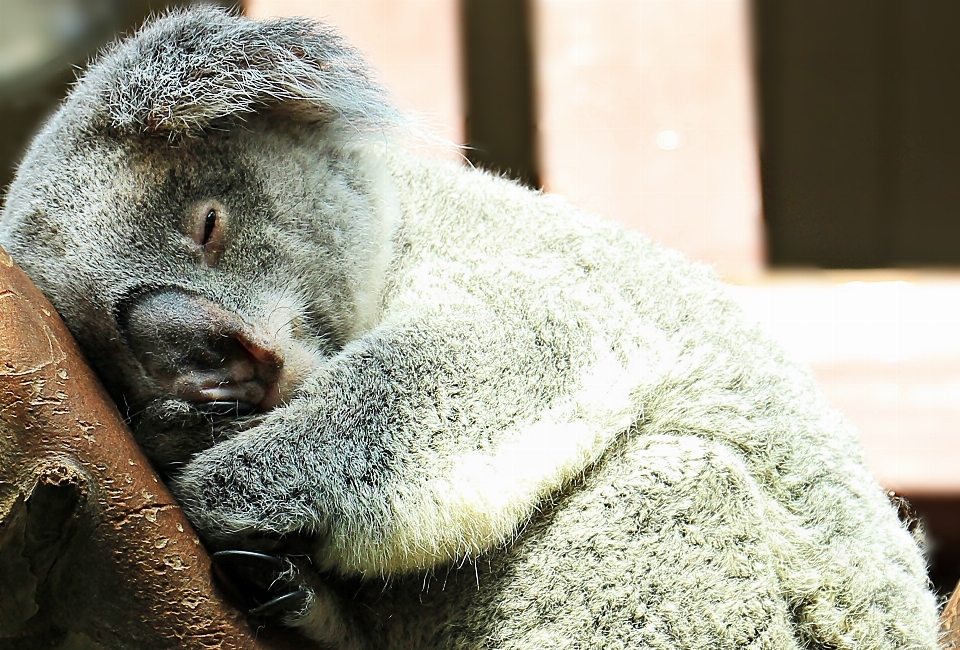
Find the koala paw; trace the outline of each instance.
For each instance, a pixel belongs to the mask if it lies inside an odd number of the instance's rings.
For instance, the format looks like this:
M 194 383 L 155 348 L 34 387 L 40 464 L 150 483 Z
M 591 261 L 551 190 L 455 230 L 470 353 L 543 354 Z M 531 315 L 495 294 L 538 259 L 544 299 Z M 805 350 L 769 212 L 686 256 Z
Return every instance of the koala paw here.
M 213 553 L 212 558 L 216 575 L 241 598 L 252 617 L 284 623 L 288 623 L 304 615 L 313 599 L 313 592 L 302 579 L 298 567 L 289 559 L 257 552 L 238 550 L 226 550 Z

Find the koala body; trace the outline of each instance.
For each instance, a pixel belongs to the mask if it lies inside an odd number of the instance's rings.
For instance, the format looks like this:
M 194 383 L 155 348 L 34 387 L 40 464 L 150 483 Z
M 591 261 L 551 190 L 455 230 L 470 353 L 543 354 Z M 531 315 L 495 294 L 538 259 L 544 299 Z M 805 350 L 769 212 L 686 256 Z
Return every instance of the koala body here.
M 35 141 L 8 193 L 0 227 L 0 241 L 57 307 L 204 539 L 213 547 L 290 552 L 309 597 L 286 620 L 316 640 L 341 648 L 935 648 L 937 612 L 920 551 L 864 465 L 856 434 L 816 390 L 812 377 L 744 318 L 710 270 L 631 232 L 581 213 L 565 202 L 479 171 L 416 155 L 404 141 L 402 124 L 355 54 L 329 28 L 299 19 L 256 23 L 207 8 L 161 18 L 95 61 Z

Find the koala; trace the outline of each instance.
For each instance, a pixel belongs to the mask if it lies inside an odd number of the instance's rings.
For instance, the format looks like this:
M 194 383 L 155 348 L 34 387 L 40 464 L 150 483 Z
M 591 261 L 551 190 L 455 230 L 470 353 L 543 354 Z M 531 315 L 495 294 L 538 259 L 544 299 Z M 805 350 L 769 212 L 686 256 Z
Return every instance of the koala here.
M 56 307 L 214 556 L 225 578 L 250 599 L 251 614 L 291 626 L 326 647 L 346 649 L 611 648 L 936 648 L 937 609 L 917 543 L 866 468 L 856 434 L 818 391 L 809 372 L 749 322 L 710 269 L 562 201 L 485 172 L 425 155 L 409 120 L 395 110 L 359 55 L 329 26 L 301 19 L 256 22 L 208 7 L 161 16 L 93 62 L 35 139 L 8 191 L 0 223 L 0 242 Z

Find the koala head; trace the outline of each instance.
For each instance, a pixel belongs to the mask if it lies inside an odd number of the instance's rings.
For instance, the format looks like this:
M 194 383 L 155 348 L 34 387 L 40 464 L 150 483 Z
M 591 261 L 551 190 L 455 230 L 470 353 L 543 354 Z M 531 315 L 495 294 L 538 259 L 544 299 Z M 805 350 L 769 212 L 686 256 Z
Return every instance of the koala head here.
M 92 64 L 31 146 L 8 193 L 0 224 L 0 242 L 58 309 L 121 408 L 127 408 L 138 437 L 161 467 L 177 464 L 229 432 L 210 424 L 226 413 L 255 416 L 289 399 L 312 366 L 374 322 L 393 230 L 388 183 L 373 149 L 398 120 L 356 53 L 327 27 L 299 19 L 257 23 L 206 7 L 161 18 L 114 47 Z

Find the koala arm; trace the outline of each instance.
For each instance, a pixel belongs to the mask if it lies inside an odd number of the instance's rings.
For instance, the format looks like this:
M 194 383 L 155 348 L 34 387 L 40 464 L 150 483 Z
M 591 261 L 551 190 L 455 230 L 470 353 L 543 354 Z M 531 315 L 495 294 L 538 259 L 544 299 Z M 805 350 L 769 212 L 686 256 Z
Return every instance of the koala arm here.
M 261 423 L 195 456 L 173 484 L 192 521 L 210 538 L 242 538 L 247 535 L 302 532 L 316 537 L 319 567 L 348 575 L 384 575 L 426 568 L 471 557 L 509 539 L 543 499 L 594 460 L 633 418 L 622 368 L 614 360 L 605 362 L 587 345 L 589 333 L 577 330 L 545 342 L 536 317 L 466 299 L 390 319 L 353 341 L 315 371 L 291 402 L 267 414 Z

